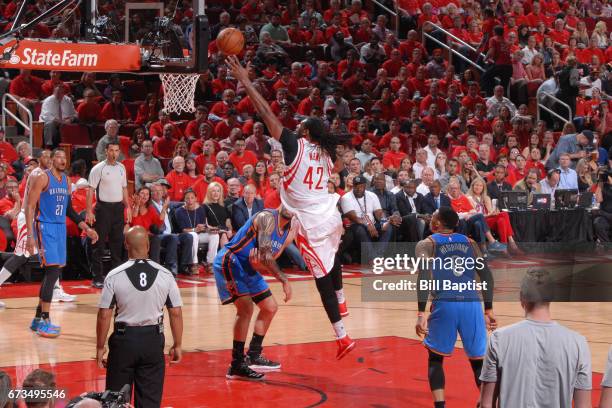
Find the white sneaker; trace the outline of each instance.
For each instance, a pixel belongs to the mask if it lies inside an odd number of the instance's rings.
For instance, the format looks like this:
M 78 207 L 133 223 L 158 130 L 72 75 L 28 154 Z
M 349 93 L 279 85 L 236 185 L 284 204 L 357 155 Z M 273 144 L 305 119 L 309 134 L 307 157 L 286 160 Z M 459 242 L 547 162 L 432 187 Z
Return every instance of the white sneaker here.
M 5 308 L 6 306 L 4 302 L 0 301 L 0 309 Z
M 68 294 L 64 291 L 61 285 L 58 287 L 54 288 L 52 302 L 75 302 L 77 297 L 78 296 Z

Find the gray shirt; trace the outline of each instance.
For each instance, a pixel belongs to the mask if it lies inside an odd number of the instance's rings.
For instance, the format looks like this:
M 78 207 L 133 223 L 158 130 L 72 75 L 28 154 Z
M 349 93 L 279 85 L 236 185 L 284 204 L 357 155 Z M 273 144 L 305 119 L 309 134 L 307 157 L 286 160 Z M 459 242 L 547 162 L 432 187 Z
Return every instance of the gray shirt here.
M 164 172 L 160 163 L 158 159 L 152 156 L 149 160 L 145 158 L 144 154 L 141 154 L 135 159 L 134 163 L 135 185 L 136 190 L 140 189 L 145 183 L 142 177 L 145 173 L 159 175 L 162 179 L 164 176 Z
M 129 326 L 148 326 L 158 324 L 163 318 L 163 307 L 173 308 L 182 306 L 182 301 L 178 287 L 171 272 L 153 261 L 139 259 L 141 260 L 130 260 L 109 272 L 105 279 L 99 307 L 109 309 L 116 307 L 115 322 L 122 322 Z
M 607 364 L 606 366 L 606 370 L 602 379 L 602 384 L 601 382 L 602 387 L 612 388 L 612 346 L 609 351 Z
M 491 334 L 480 378 L 483 382 L 497 382 L 499 387 L 499 407 L 571 408 L 574 390 L 590 390 L 592 386 L 592 377 L 590 352 L 585 337 L 555 322 L 541 322 L 530 320 L 524 320 L 515 324 L 498 329 Z
M 113 141 L 119 145 L 119 141 L 118 137 L 112 137 L 108 135 L 104 135 L 98 142 L 96 146 L 96 159 L 100 162 L 106 159 L 106 147 L 109 142 Z M 125 159 L 123 152 L 119 151 L 119 156 L 117 160 L 121 162 Z
M 127 188 L 127 180 L 125 167 L 120 163 L 117 162 L 113 165 L 109 164 L 104 160 L 94 166 L 90 172 L 88 183 L 90 187 L 96 190 L 97 201 L 115 203 L 123 201 L 123 188 Z
M 546 168 L 555 168 L 559 167 L 559 159 L 562 153 L 573 154 L 578 153 L 579 151 L 584 149 L 578 142 L 576 134 L 568 134 L 560 138 L 555 148 L 551 153 L 547 162 L 546 163 Z M 572 160 L 570 166 L 570 167 L 574 168 L 577 162 L 576 160 Z

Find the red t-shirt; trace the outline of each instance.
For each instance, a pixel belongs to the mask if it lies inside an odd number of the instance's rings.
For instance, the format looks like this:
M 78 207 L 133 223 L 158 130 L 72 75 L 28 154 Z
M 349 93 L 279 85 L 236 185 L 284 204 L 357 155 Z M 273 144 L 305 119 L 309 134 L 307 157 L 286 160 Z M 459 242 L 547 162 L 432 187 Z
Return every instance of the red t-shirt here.
M 280 195 L 280 191 L 277 189 L 268 189 L 265 194 L 264 197 L 264 208 L 277 208 L 280 206 L 281 202 Z
M 193 181 L 191 177 L 187 174 L 183 172 L 179 173 L 172 169 L 164 178 L 170 183 L 171 187 L 168 191 L 168 194 L 172 202 L 173 201 L 183 201 L 184 192 L 190 187 L 192 186 Z
M 406 153 L 400 151 L 396 152 L 389 150 L 383 156 L 382 165 L 387 169 L 392 168 L 396 169 L 396 170 L 400 168 L 401 161 L 406 157 L 408 157 Z
M 141 226 L 147 230 L 150 231 L 151 226 L 156 225 L 161 227 L 162 223 L 160 216 L 156 210 L 153 206 L 149 206 L 148 211 L 144 214 L 133 215 L 131 225 L 134 226 Z
M 466 213 L 475 209 L 473 207 L 466 195 L 461 195 L 459 198 L 455 199 L 451 199 L 451 207 L 458 213 Z
M 92 102 L 90 103 L 86 102 L 82 102 L 77 108 L 77 113 L 79 121 L 88 123 L 100 121 L 101 108 L 97 102 Z
M 115 119 L 116 120 L 131 120 L 131 115 L 129 111 L 124 103 L 117 105 L 109 101 L 103 107 L 101 111 L 100 115 L 103 120 Z
M 19 158 L 18 154 L 12 144 L 8 142 L 4 141 L 0 141 L 0 160 L 10 164 L 15 161 Z
M 503 38 L 499 38 L 496 36 L 489 40 L 489 48 L 493 50 L 492 57 L 496 65 L 510 65 L 512 64 L 511 60 L 510 49 L 509 45 Z
M 154 148 L 153 153 L 156 157 L 169 158 L 173 157 L 175 147 L 177 143 L 177 139 L 172 139 L 168 140 L 165 138 L 159 138 L 154 144 Z
M 34 76 L 30 76 L 30 81 L 26 83 L 24 80 L 22 74 L 18 75 L 10 82 L 9 91 L 12 94 L 20 97 L 24 97 L 30 99 L 40 99 L 42 96 L 42 86 L 43 80 L 39 78 Z
M 257 160 L 257 156 L 251 151 L 245 150 L 242 156 L 238 156 L 237 152 L 232 152 L 229 156 L 229 160 L 234 166 L 239 175 L 243 175 L 243 168 L 245 164 L 250 164 L 255 167 Z

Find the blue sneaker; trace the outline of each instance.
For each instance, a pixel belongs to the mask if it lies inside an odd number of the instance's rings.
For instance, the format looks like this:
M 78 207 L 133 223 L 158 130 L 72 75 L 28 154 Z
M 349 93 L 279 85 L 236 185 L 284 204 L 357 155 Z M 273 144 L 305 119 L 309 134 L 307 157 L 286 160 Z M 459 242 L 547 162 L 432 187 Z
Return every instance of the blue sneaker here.
M 506 252 L 507 250 L 507 245 L 504 244 L 497 241 L 488 246 L 488 250 L 492 252 Z
M 41 318 L 37 318 L 35 317 L 32 321 L 30 328 L 31 330 L 35 332 L 37 331 L 39 326 L 41 325 L 43 321 Z
M 61 331 L 60 327 L 52 324 L 50 320 L 43 320 L 39 326 L 36 332 L 39 336 L 47 338 L 55 338 L 59 336 Z

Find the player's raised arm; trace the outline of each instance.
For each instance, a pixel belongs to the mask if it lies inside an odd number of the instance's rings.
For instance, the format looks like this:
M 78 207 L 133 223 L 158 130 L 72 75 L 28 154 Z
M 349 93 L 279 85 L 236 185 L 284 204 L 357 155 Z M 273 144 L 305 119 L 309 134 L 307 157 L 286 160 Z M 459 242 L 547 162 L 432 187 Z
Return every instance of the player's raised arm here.
M 25 204 L 24 210 L 26 219 L 27 239 L 26 247 L 29 253 L 31 254 L 35 253 L 34 249 L 35 243 L 33 236 L 34 232 L 33 227 L 34 216 L 41 193 L 47 185 L 48 181 L 48 175 L 44 173 L 33 174 L 29 176 L 28 182 L 27 201 Z
M 242 83 L 255 109 L 266 125 L 270 134 L 275 139 L 279 141 L 282 133 L 283 127 L 280 121 L 272 111 L 270 106 L 263 96 L 256 90 L 248 75 L 248 71 L 243 67 L 236 56 L 231 55 L 226 58 L 226 62 L 232 73 L 232 76 Z

